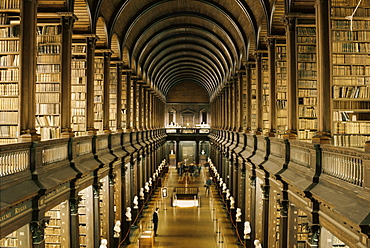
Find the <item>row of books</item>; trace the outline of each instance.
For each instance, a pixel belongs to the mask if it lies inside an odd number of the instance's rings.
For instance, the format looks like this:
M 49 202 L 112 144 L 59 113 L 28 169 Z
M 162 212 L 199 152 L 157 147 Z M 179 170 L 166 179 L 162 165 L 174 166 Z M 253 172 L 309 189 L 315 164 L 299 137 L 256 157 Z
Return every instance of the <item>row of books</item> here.
M 300 105 L 298 109 L 298 113 L 299 117 L 304 117 L 313 118 L 317 117 L 316 111 L 314 107 L 312 106 L 302 106 Z
M 359 3 L 358 2 L 357 0 L 334 0 L 330 3 L 332 3 L 332 6 L 341 6 L 346 7 L 351 6 L 355 6 Z
M 365 65 L 366 64 L 370 64 L 370 55 L 368 54 L 332 54 L 332 60 L 333 64 L 361 64 Z
M 18 112 L 0 112 L 0 124 L 18 124 Z
M 73 45 L 72 48 L 72 52 L 73 54 L 82 53 L 86 53 L 86 45 Z
M 18 81 L 19 79 L 19 72 L 18 68 L 16 69 L 12 69 L 0 70 L 0 81 Z
M 18 98 L 0 98 L 0 110 L 18 110 L 19 107 L 19 103 Z
M 357 6 L 356 5 L 358 4 L 356 4 L 352 7 L 344 8 L 345 7 L 332 7 L 332 11 L 331 12 L 333 16 L 343 17 L 347 16 L 351 16 L 353 14 L 354 8 L 352 8 Z M 358 8 L 356 11 L 356 16 L 370 16 L 370 9 L 368 8 Z
M 0 137 L 18 137 L 18 127 L 16 126 L 0 126 Z
M 298 82 L 298 87 L 301 88 L 317 88 L 317 81 L 315 80 L 305 80 L 299 79 Z
M 340 75 L 338 76 L 347 75 L 357 75 L 361 76 L 366 75 L 370 75 L 370 66 L 362 65 L 333 65 L 333 76 L 335 76 Z
M 53 116 L 45 115 L 43 116 L 36 116 L 36 124 L 37 126 L 48 127 L 53 126 L 51 127 L 59 126 L 60 124 L 60 116 Z
M 298 61 L 306 61 L 311 62 L 316 61 L 317 55 L 316 57 L 316 53 L 299 53 L 297 57 L 298 57 Z
M 61 36 L 57 35 L 59 36 L 37 36 L 37 42 L 39 46 L 44 44 L 57 43 L 61 43 Z
M 58 73 L 37 73 L 36 76 L 36 81 L 39 82 L 43 82 L 41 83 L 48 82 L 52 82 L 59 83 L 60 81 L 60 74 Z
M 276 48 L 274 49 L 276 49 L 276 53 L 282 54 L 286 54 L 286 50 L 287 52 L 286 47 L 287 46 L 277 45 L 276 44 Z
M 297 39 L 297 43 L 316 43 L 316 36 L 298 36 Z
M 72 122 L 76 124 L 81 124 L 81 123 L 85 124 L 86 120 L 87 119 L 83 116 L 72 116 Z
M 340 42 L 342 43 L 337 42 L 333 42 L 332 45 L 332 52 L 335 53 L 369 53 L 370 51 L 370 43 L 366 43 L 354 42 L 350 43 L 346 42 Z
M 37 51 L 39 55 L 42 54 L 60 54 L 60 45 L 43 44 L 39 44 L 37 48 Z
M 73 72 L 75 70 L 72 70 L 72 78 L 71 83 L 73 84 L 71 85 L 76 84 L 86 85 L 87 81 L 86 77 L 84 76 L 75 76 Z
M 86 99 L 86 93 L 84 92 L 72 92 L 71 97 L 72 100 L 81 100 L 85 101 Z
M 370 85 L 370 75 L 369 77 L 365 76 L 347 77 L 346 77 L 337 76 L 333 77 L 333 85 Z
M 365 142 L 369 140 L 369 136 L 361 135 L 340 135 L 336 134 L 338 135 L 334 135 L 333 140 L 334 145 L 336 146 L 355 147 L 364 147 L 365 143 Z
M 86 69 L 86 60 L 78 60 L 74 59 L 72 60 L 71 61 L 71 65 L 72 69 Z
M 315 78 L 317 77 L 317 73 L 316 71 L 304 70 L 299 70 L 298 73 L 297 72 L 299 78 Z
M 38 25 L 37 28 L 37 35 L 41 35 L 52 36 L 61 34 L 62 30 L 61 25 L 48 25 L 44 26 Z
M 56 73 L 60 72 L 60 64 L 38 64 L 37 67 L 37 73 Z
M 60 114 L 60 108 L 59 103 L 40 103 L 36 104 L 36 114 L 39 115 L 56 115 Z
M 302 131 L 298 131 L 297 134 L 298 139 L 303 140 L 311 140 L 313 136 L 314 136 L 316 132 L 311 130 L 306 130 Z
M 0 66 L 8 67 L 15 66 L 19 66 L 19 55 L 15 54 L 8 54 L 10 55 L 0 56 Z
M 39 103 L 59 103 L 60 99 L 60 94 L 58 93 L 49 93 L 51 92 L 45 93 L 41 93 L 37 92 L 36 95 L 36 102 Z
M 0 9 L 19 9 L 20 7 L 20 0 L 4 0 L 0 2 Z
M 83 80 L 84 77 L 86 77 L 86 69 L 72 69 L 71 72 L 72 78 L 80 78 Z M 79 79 L 75 82 L 77 83 L 81 83 L 79 81 L 81 80 Z
M 333 41 L 370 41 L 370 31 L 349 31 L 351 30 L 345 31 L 335 31 L 335 29 L 332 33 L 332 37 Z
M 19 52 L 19 40 L 0 40 L 0 52 L 3 53 L 7 53 L 14 52 L 12 53 Z
M 303 27 L 298 27 L 297 30 L 297 34 L 300 35 L 316 35 L 316 28 L 314 27 L 307 27 L 301 28 Z
M 18 38 L 19 36 L 20 29 L 19 25 L 15 25 L 17 26 L 1 27 L 0 30 L 0 38 Z
M 298 89 L 298 97 L 317 97 L 317 89 Z
M 333 114 L 333 121 L 351 121 L 352 119 L 349 114 L 348 112 L 342 111 L 334 111 Z M 351 114 L 352 116 L 352 113 Z
M 336 134 L 370 134 L 370 120 L 367 122 L 337 122 L 335 123 L 333 133 Z
M 298 70 L 317 70 L 317 63 L 315 62 L 299 62 L 298 65 Z
M 317 104 L 317 98 L 315 97 L 299 97 L 298 100 L 298 104 L 301 105 L 312 105 L 316 106 Z
M 60 55 L 58 54 L 49 54 L 46 56 L 37 56 L 37 63 L 42 64 L 60 64 Z
M 53 92 L 59 92 L 60 90 L 60 84 L 50 83 L 38 83 L 40 84 L 36 84 L 36 92 L 46 92 L 44 91 Z
M 317 120 L 315 119 L 299 119 L 298 121 L 299 129 L 312 129 L 310 130 L 314 129 L 316 130 L 318 126 L 317 125 Z
M 333 98 L 370 98 L 370 91 L 368 86 L 333 86 Z
M 285 117 L 278 117 L 276 122 L 277 124 L 277 126 L 287 126 L 288 124 L 288 119 Z
M 84 116 L 85 114 L 85 108 L 79 108 L 75 107 L 77 108 L 72 109 L 72 116 L 77 116 L 75 115 L 80 116 Z
M 72 85 L 72 92 L 75 93 L 79 92 L 80 93 L 85 93 L 86 91 L 86 85 Z
M 60 138 L 60 128 L 52 127 L 38 127 L 36 128 L 38 132 L 41 136 L 41 139 L 44 140 L 49 139 L 53 139 Z
M 357 109 L 362 110 L 366 110 L 370 109 L 370 101 L 346 101 L 334 100 L 333 103 L 333 108 L 336 109 L 353 109 L 351 110 Z
M 314 45 L 299 45 L 298 48 L 298 53 L 315 53 L 316 51 L 316 46 Z
M 342 29 L 347 30 L 351 28 L 351 24 L 352 25 L 352 29 L 353 31 L 360 30 L 366 30 L 370 29 L 370 21 L 368 20 L 360 20 L 352 21 L 352 22 L 348 20 L 332 20 L 332 29 Z
M 18 84 L 14 83 L 1 83 L 0 86 L 0 95 L 5 96 L 18 96 L 18 92 L 19 92 L 18 88 Z M 0 74 L 0 81 L 1 79 L 2 78 Z M 13 79 L 12 81 L 14 81 Z

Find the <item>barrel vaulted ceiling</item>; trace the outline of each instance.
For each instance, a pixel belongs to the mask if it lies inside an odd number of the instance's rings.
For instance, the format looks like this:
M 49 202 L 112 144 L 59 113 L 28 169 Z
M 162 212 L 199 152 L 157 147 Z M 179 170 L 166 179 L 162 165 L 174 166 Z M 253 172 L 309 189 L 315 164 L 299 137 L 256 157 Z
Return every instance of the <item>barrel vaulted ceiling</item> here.
M 172 87 L 180 83 L 190 82 L 200 84 L 208 93 L 211 100 L 233 77 L 237 71 L 244 68 L 246 62 L 253 60 L 255 50 L 266 50 L 266 37 L 284 34 L 283 20 L 286 12 L 313 12 L 314 0 L 299 0 L 293 1 L 285 0 L 54 0 L 38 0 L 40 11 L 61 11 L 74 12 L 78 19 L 74 22 L 74 35 L 84 34 L 97 35 L 99 39 L 96 45 L 97 49 L 109 49 L 113 51 L 112 60 L 122 60 L 126 69 L 132 70 L 134 74 L 164 99 Z

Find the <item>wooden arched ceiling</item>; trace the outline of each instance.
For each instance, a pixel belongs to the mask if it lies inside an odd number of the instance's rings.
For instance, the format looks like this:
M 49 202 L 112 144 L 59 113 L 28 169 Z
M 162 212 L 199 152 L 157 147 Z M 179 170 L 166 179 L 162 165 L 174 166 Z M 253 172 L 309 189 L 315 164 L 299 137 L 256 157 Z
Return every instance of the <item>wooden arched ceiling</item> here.
M 86 23 L 90 15 L 94 19 L 91 24 L 96 33 L 103 33 L 98 22 L 98 17 L 104 19 L 107 30 L 107 38 L 99 46 L 105 45 L 112 49 L 112 40 L 117 50 L 116 40 L 119 36 L 119 43 L 125 68 L 130 69 L 149 86 L 165 97 L 171 88 L 178 83 L 191 81 L 200 84 L 208 93 L 211 99 L 215 96 L 238 70 L 247 62 L 254 59 L 254 51 L 267 49 L 265 38 L 271 35 L 284 35 L 284 26 L 282 20 L 286 13 L 290 11 L 296 11 L 304 9 L 311 13 L 314 6 L 314 0 L 292 0 L 288 1 L 276 0 L 177 0 L 75 0 L 75 7 L 80 3 L 86 1 L 86 6 L 90 6 L 91 13 L 83 19 Z M 83 28 L 79 24 L 79 29 Z

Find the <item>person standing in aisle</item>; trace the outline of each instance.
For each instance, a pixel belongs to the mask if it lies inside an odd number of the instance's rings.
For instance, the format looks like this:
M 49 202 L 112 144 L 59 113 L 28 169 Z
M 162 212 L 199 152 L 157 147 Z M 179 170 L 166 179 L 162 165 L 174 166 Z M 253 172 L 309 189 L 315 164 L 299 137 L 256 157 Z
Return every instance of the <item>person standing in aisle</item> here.
M 155 236 L 159 236 L 157 235 L 158 223 L 158 213 L 159 209 L 158 206 L 153 214 L 153 218 L 152 219 L 154 226 L 154 230 Z
M 212 186 L 212 177 L 210 177 L 210 178 L 206 180 L 205 186 L 206 188 L 206 192 L 205 190 L 206 195 L 209 195 L 211 184 Z

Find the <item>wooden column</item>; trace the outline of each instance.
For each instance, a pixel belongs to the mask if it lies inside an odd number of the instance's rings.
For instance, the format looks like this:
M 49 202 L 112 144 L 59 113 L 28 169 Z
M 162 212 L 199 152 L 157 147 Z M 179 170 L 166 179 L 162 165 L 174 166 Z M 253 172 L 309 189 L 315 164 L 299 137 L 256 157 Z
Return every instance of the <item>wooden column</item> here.
M 251 118 L 252 107 L 251 105 L 252 101 L 251 92 L 252 94 L 251 83 L 252 83 L 251 78 L 252 80 L 251 75 L 252 71 L 251 68 L 252 64 L 250 63 L 249 62 L 246 66 L 246 107 L 246 127 L 245 131 L 246 133 L 250 133 L 251 131 L 251 123 L 252 119 Z
M 331 104 L 331 67 L 330 58 L 331 60 L 330 47 L 330 9 L 329 5 L 330 1 L 324 0 L 316 0 L 316 21 L 317 43 L 317 89 L 318 107 L 317 112 L 318 130 L 312 140 L 313 143 L 326 144 L 330 144 L 330 137 L 332 121 Z
M 237 75 L 238 79 L 237 78 L 238 96 L 238 108 L 239 106 L 238 115 L 238 121 L 237 130 L 238 132 L 242 132 L 243 130 L 243 105 L 244 101 L 243 96 L 243 86 L 244 82 L 243 80 L 244 76 L 244 72 L 243 71 L 239 71 Z
M 276 115 L 277 117 L 276 100 L 276 86 L 275 73 L 276 69 L 275 42 L 275 38 L 271 37 L 267 39 L 268 53 L 268 57 L 269 79 L 269 123 L 270 127 L 269 128 L 269 132 L 266 133 L 266 136 L 270 137 L 274 137 L 276 134 L 277 120 Z
M 143 89 L 143 130 L 148 130 L 148 99 L 148 89 L 147 91 L 148 86 L 144 86 Z
M 117 101 L 116 108 L 117 132 L 123 132 L 122 121 L 122 62 L 120 62 L 116 64 L 117 82 Z
M 126 108 L 125 106 L 126 112 L 126 131 L 129 132 L 132 130 L 131 119 L 131 72 L 125 72 L 127 73 L 126 86 Z
M 296 41 L 296 18 L 292 17 L 287 17 L 283 20 L 285 20 L 286 35 L 287 47 L 287 95 L 288 101 L 287 99 L 288 118 L 287 133 L 283 135 L 283 139 L 297 139 L 298 121 L 298 115 L 297 110 L 298 106 L 297 89 L 297 65 L 296 60 L 297 62 Z
M 136 75 L 133 79 L 133 96 L 132 103 L 133 107 L 132 112 L 132 127 L 133 131 L 137 131 L 138 127 L 137 118 L 138 120 L 137 116 L 138 110 L 137 112 L 138 105 L 137 88 L 138 83 L 137 82 L 137 77 Z
M 37 42 L 36 37 L 37 15 L 37 2 L 32 0 L 21 0 L 22 8 L 22 19 L 28 21 L 21 21 L 20 47 L 19 48 L 21 54 L 20 59 L 20 75 L 19 95 L 20 107 L 19 116 L 20 134 L 19 141 L 23 142 L 40 140 L 40 135 L 36 133 L 35 119 L 36 111 L 36 97 L 35 92 L 36 72 Z
M 262 54 L 260 51 L 256 51 L 255 55 L 256 65 L 256 104 L 257 112 L 256 117 L 257 127 L 254 134 L 258 135 L 262 134 L 263 126 L 263 103 L 262 99 L 263 91 L 262 83 L 263 85 L 262 72 Z
M 138 81 L 138 130 L 142 131 L 143 129 L 143 96 L 143 81 Z
M 94 127 L 94 64 L 95 48 L 97 39 L 95 35 L 91 35 L 93 36 L 87 37 L 87 48 L 86 75 L 87 80 L 86 107 L 86 121 L 87 131 L 89 135 L 95 135 L 96 131 Z
M 109 122 L 109 100 L 110 94 L 109 90 L 110 82 L 110 63 L 112 51 L 108 50 L 104 50 L 103 52 L 104 62 L 104 71 L 103 92 L 103 129 L 105 133 L 111 133 Z
M 72 13 L 64 13 L 65 15 L 61 17 L 62 25 L 62 34 L 61 73 L 61 137 L 73 137 L 74 133 L 72 132 L 71 123 L 71 71 L 72 49 L 72 40 L 73 24 L 76 18 Z

